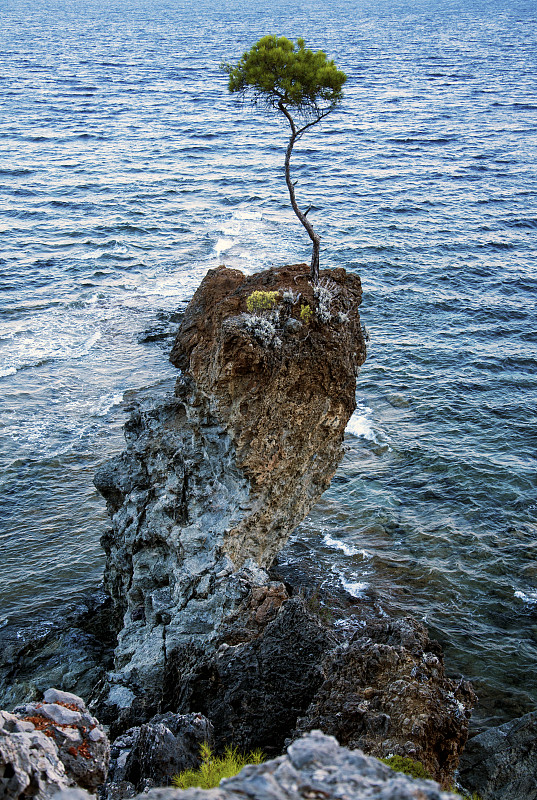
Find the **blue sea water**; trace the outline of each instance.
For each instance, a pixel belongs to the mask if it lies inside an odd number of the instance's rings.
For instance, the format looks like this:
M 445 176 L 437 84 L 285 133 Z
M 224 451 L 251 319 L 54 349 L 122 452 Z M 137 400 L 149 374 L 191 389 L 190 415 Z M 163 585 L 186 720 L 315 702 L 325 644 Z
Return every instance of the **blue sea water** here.
M 485 725 L 535 709 L 537 698 L 536 246 L 537 224 L 537 7 L 526 0 L 311 0 L 253 5 L 242 0 L 200 0 L 195 4 L 170 0 L 3 0 L 0 17 L 0 626 L 39 622 L 100 580 L 104 560 L 98 541 L 106 526 L 104 506 L 91 484 L 95 465 L 122 448 L 121 426 L 138 389 L 165 393 L 176 372 L 166 360 L 169 341 L 143 335 L 149 328 L 169 329 L 206 271 L 222 262 L 248 271 L 309 258 L 308 240 L 290 209 L 282 173 L 286 131 L 282 121 L 261 110 L 235 104 L 229 96 L 219 63 L 236 58 L 265 32 L 305 38 L 308 46 L 324 49 L 349 76 L 342 108 L 305 136 L 292 156 L 298 196 L 322 236 L 321 267 L 342 266 L 361 275 L 364 291 L 361 316 L 370 333 L 369 357 L 358 379 L 358 408 L 348 427 L 345 458 L 331 488 L 296 533 L 289 552 L 318 571 L 320 581 L 345 586 L 356 598 L 375 597 L 380 607 L 418 616 L 444 644 L 449 671 L 473 679 L 481 699 L 475 718 Z

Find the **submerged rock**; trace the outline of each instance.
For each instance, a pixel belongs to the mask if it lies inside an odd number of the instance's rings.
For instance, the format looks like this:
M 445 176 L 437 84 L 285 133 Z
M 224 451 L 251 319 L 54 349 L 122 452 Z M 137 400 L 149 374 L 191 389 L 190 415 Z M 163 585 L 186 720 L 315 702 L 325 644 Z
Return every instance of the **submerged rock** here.
M 103 591 L 92 591 L 82 594 L 71 607 L 52 614 L 43 626 L 36 624 L 21 632 L 17 626 L 9 626 L 0 631 L 0 707 L 11 708 L 20 703 L 40 699 L 47 688 L 53 685 L 81 696 L 90 701 L 94 690 L 113 664 L 113 651 L 117 639 L 111 627 L 111 600 Z
M 102 538 L 106 556 L 105 584 L 113 600 L 118 631 L 114 672 L 99 705 L 101 718 L 111 721 L 121 712 L 124 726 L 135 724 L 137 706 L 143 716 L 168 707 L 163 694 L 171 658 L 178 676 L 190 674 L 192 660 L 211 651 L 227 621 L 248 597 L 253 588 L 271 584 L 265 568 L 328 485 L 339 463 L 345 426 L 355 407 L 355 375 L 366 354 L 358 312 L 361 296 L 360 280 L 341 269 L 322 274 L 323 285 L 314 291 L 304 264 L 248 276 L 222 267 L 208 273 L 187 308 L 170 360 L 183 371 L 173 397 L 141 403 L 125 427 L 127 451 L 100 468 L 94 482 L 106 499 L 113 522 L 112 530 Z M 280 292 L 281 301 L 274 311 L 249 314 L 246 300 L 255 291 Z M 314 313 L 308 325 L 301 318 L 301 309 L 307 304 Z

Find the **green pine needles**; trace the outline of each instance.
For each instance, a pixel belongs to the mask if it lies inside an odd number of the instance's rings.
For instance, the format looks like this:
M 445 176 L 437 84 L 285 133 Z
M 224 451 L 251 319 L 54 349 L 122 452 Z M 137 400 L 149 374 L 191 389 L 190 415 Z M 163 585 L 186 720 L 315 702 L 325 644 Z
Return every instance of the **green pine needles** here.
M 255 104 L 263 104 L 282 113 L 290 125 L 291 133 L 285 157 L 285 175 L 292 208 L 311 239 L 313 246 L 310 274 L 313 284 L 318 283 L 320 239 L 307 217 L 312 205 L 302 212 L 296 200 L 294 184 L 290 175 L 290 158 L 295 141 L 309 128 L 319 122 L 336 108 L 343 98 L 342 88 L 347 76 L 320 50 L 315 52 L 305 47 L 304 39 L 299 38 L 295 43 L 282 36 L 267 35 L 263 37 L 244 54 L 236 65 L 223 64 L 222 68 L 229 75 L 228 86 L 230 92 L 250 97 Z M 298 126 L 294 120 L 297 116 L 302 120 Z
M 328 60 L 323 50 L 315 52 L 306 48 L 304 40 L 299 38 L 296 43 L 282 36 L 267 35 L 261 38 L 249 51 L 245 52 L 235 67 L 227 64 L 222 66 L 229 76 L 229 92 L 250 93 L 255 103 L 264 103 L 272 107 L 278 107 L 280 102 L 310 116 L 327 113 L 340 102 L 343 96 L 342 88 L 347 76 L 337 68 L 333 60 Z
M 227 746 L 222 756 L 215 756 L 208 744 L 204 742 L 199 749 L 202 761 L 199 768 L 187 770 L 172 778 L 172 786 L 182 789 L 197 787 L 204 789 L 216 788 L 222 779 L 232 777 L 237 774 L 248 764 L 261 764 L 266 758 L 260 750 L 255 750 L 243 755 L 235 747 Z

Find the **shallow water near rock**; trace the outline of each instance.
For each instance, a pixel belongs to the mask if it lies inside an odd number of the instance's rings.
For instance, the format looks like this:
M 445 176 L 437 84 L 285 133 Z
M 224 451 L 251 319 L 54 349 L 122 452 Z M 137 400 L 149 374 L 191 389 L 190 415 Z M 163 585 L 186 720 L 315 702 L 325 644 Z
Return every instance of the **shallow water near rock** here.
M 361 275 L 364 291 L 361 316 L 371 335 L 369 355 L 358 379 L 357 409 L 347 429 L 347 453 L 330 490 L 297 531 L 283 558 L 305 567 L 322 588 L 343 587 L 353 596 L 399 614 L 414 613 L 444 643 L 449 670 L 472 678 L 482 699 L 477 724 L 498 722 L 534 709 L 537 698 L 537 553 L 535 516 L 536 278 L 531 259 L 537 236 L 536 63 L 537 20 L 533 3 L 383 2 L 276 3 L 257 11 L 239 1 L 198 3 L 192 8 L 167 2 L 56 3 L 9 0 L 3 11 L 0 54 L 3 95 L 0 122 L 2 245 L 0 256 L 0 625 L 14 631 L 41 625 L 100 579 L 104 562 L 98 539 L 107 526 L 105 509 L 91 482 L 97 464 L 123 449 L 121 427 L 138 390 L 166 393 L 176 373 L 167 358 L 177 317 L 206 271 L 222 262 L 247 271 L 309 259 L 308 243 L 288 206 L 283 175 L 285 131 L 279 121 L 231 101 L 218 65 L 236 58 L 265 32 L 279 32 L 325 50 L 349 76 L 343 107 L 303 139 L 292 158 L 299 202 L 315 204 L 310 216 L 322 236 L 321 267 L 342 266 Z

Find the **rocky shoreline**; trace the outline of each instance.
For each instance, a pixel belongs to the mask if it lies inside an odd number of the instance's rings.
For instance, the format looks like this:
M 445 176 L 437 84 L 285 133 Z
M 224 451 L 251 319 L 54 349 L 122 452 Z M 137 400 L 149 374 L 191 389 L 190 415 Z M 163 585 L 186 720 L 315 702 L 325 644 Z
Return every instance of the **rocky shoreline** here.
M 196 758 L 200 741 L 211 739 L 218 750 L 228 742 L 242 750 L 259 747 L 278 760 L 259 767 L 258 775 L 276 774 L 291 754 L 311 747 L 313 764 L 325 746 L 335 760 L 352 758 L 341 745 L 378 757 L 395 754 L 419 761 L 444 788 L 452 785 L 468 735 L 468 725 L 475 696 L 469 683 L 446 678 L 441 649 L 414 618 L 391 619 L 354 601 L 325 597 L 276 561 L 289 536 L 330 483 L 340 459 L 345 426 L 355 407 L 355 379 L 366 352 L 358 311 L 361 298 L 360 280 L 341 269 L 323 272 L 318 287 L 310 286 L 306 265 L 294 265 L 249 276 L 223 267 L 209 272 L 186 309 L 170 358 L 181 371 L 172 396 L 142 399 L 125 425 L 126 451 L 100 468 L 94 482 L 106 501 L 113 525 L 101 540 L 106 554 L 105 592 L 89 594 L 60 628 L 21 648 L 10 642 L 0 674 L 0 704 L 14 709 L 14 716 L 4 712 L 0 741 L 4 796 L 47 796 L 75 785 L 92 790 L 103 784 L 108 768 L 108 752 L 87 756 L 87 737 L 112 743 L 112 760 L 103 798 L 118 800 L 166 783 L 175 771 Z M 34 737 L 28 751 L 44 746 L 55 777 L 41 785 L 39 778 L 18 779 L 11 748 L 16 738 Z M 491 752 L 480 751 L 463 771 L 465 788 L 484 790 L 483 799 L 499 797 L 498 780 L 474 779 Z M 73 765 L 61 755 L 66 740 L 88 762 L 101 764 L 92 778 L 77 778 Z M 511 732 L 511 757 L 530 738 L 537 720 L 529 719 Z M 437 789 L 417 787 L 422 794 L 400 794 L 402 784 L 385 797 L 441 797 Z M 537 797 L 517 767 L 517 778 L 526 798 Z M 377 779 L 387 780 L 384 766 L 365 760 Z M 234 784 L 212 796 L 224 798 L 246 790 Z M 535 748 L 530 745 L 525 763 L 529 776 L 535 763 Z M 49 731 L 41 717 L 61 726 Z M 56 758 L 44 738 L 59 746 Z M 336 739 L 318 739 L 317 728 Z M 509 773 L 505 756 L 499 780 Z M 340 796 L 332 780 L 332 793 L 321 796 Z M 52 683 L 62 691 L 50 694 Z

